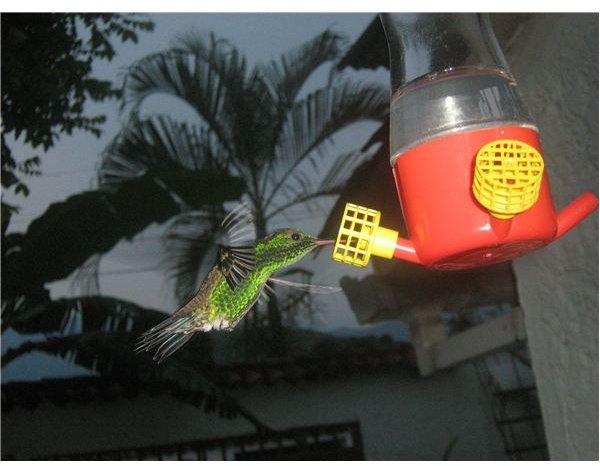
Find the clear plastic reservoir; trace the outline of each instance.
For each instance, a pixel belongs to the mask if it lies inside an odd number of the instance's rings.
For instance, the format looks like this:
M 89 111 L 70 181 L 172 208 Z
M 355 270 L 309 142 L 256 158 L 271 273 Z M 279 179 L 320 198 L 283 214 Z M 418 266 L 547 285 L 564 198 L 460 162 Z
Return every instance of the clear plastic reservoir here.
M 514 125 L 535 128 L 529 113 L 519 97 L 517 86 L 494 36 L 488 17 L 484 14 L 459 13 L 451 14 L 427 13 L 423 14 L 383 14 L 381 17 L 389 43 L 392 92 L 390 115 L 390 144 L 392 164 L 398 156 L 415 146 L 433 138 L 459 131 L 503 125 Z

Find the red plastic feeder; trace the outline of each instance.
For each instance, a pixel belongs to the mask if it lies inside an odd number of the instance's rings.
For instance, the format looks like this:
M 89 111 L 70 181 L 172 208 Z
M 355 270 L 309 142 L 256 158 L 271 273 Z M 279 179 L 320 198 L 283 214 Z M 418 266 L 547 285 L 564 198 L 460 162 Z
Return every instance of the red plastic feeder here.
M 441 137 L 416 147 L 396 159 L 393 170 L 400 200 L 411 240 L 399 239 L 393 256 L 438 269 L 462 269 L 486 265 L 507 260 L 544 246 L 560 237 L 598 207 L 598 199 L 591 193 L 584 193 L 557 215 L 554 209 L 547 175 L 543 169 L 543 160 L 537 174 L 532 170 L 530 161 L 526 160 L 527 148 L 532 147 L 539 154 L 541 150 L 537 131 L 521 127 L 500 126 Z M 480 149 L 490 143 L 499 146 L 489 163 L 489 170 L 483 183 L 488 185 L 490 197 L 476 191 L 477 168 L 475 162 Z M 529 195 L 534 198 L 530 206 L 522 203 Z M 514 167 L 505 167 L 507 159 L 514 161 Z M 498 141 L 516 141 L 511 148 L 509 143 Z M 539 180 L 537 184 L 531 179 L 537 176 Z M 532 188 L 533 192 L 523 192 L 527 188 Z
M 598 207 L 598 199 L 590 192 L 584 193 L 557 215 L 554 208 L 537 129 L 518 94 L 516 83 L 495 40 L 486 14 L 391 14 L 381 16 L 390 46 L 393 95 L 391 105 L 390 130 L 391 164 L 410 239 L 399 238 L 396 231 L 378 226 L 382 214 L 369 208 L 347 204 L 333 254 L 333 259 L 364 267 L 372 255 L 406 260 L 441 270 L 467 269 L 508 260 L 544 246 L 560 237 Z

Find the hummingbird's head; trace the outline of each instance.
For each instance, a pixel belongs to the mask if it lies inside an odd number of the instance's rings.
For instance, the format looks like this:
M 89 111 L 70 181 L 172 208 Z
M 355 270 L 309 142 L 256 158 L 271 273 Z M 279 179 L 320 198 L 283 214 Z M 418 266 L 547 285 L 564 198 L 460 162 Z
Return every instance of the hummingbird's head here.
M 334 240 L 321 240 L 296 229 L 282 229 L 276 231 L 258 242 L 257 247 L 258 254 L 263 257 L 265 261 L 272 262 L 274 267 L 279 268 L 294 263 L 311 251 L 317 247 L 334 243 Z

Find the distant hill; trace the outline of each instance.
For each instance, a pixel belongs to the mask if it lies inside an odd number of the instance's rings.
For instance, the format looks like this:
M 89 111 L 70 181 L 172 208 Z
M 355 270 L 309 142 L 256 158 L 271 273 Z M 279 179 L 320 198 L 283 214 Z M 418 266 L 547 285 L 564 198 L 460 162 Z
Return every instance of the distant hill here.
M 288 350 L 286 357 L 290 358 L 306 356 L 311 354 L 344 351 L 354 349 L 386 346 L 392 342 L 410 341 L 410 337 L 408 327 L 400 321 L 387 321 L 372 325 L 365 325 L 358 328 L 340 328 L 325 332 L 308 329 L 292 328 L 286 328 L 286 343 Z M 230 364 L 243 362 L 248 356 L 243 340 L 243 332 L 240 327 L 232 332 L 211 332 L 212 350 L 214 361 L 219 364 Z M 257 354 L 266 350 L 263 346 L 266 340 L 267 334 L 258 333 L 252 337 L 251 350 Z M 268 332 L 266 328 L 261 332 Z

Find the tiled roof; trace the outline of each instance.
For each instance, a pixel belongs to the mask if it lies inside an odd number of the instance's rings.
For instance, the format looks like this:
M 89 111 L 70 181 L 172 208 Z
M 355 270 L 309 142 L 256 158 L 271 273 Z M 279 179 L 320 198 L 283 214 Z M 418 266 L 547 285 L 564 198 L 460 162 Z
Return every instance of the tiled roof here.
M 249 387 L 258 383 L 273 384 L 281 381 L 291 383 L 321 379 L 344 377 L 355 374 L 365 374 L 402 368 L 407 369 L 414 369 L 416 365 L 412 343 L 396 343 L 389 348 L 356 352 L 346 352 L 325 356 L 313 356 L 298 358 L 288 361 L 280 361 L 264 364 L 247 364 L 224 366 L 219 367 L 216 374 L 216 379 L 225 388 Z
M 296 383 L 311 383 L 316 381 L 393 370 L 404 370 L 415 371 L 415 362 L 414 349 L 410 343 L 395 343 L 387 348 L 353 352 L 341 352 L 325 356 L 308 356 L 285 361 L 277 361 L 258 364 L 241 364 L 215 367 L 205 374 L 225 389 L 246 388 L 257 384 Z M 79 377 L 56 379 L 44 379 L 40 381 L 12 382 L 1 385 L 2 412 L 7 412 L 16 407 L 34 409 L 41 403 L 45 402 L 58 406 L 70 403 L 110 402 L 119 399 L 133 398 L 143 393 L 153 396 L 169 394 L 181 400 L 199 406 L 205 401 L 205 396 L 200 393 L 182 389 L 176 386 L 163 383 L 147 384 L 142 385 L 133 381 L 102 376 L 79 376 Z

